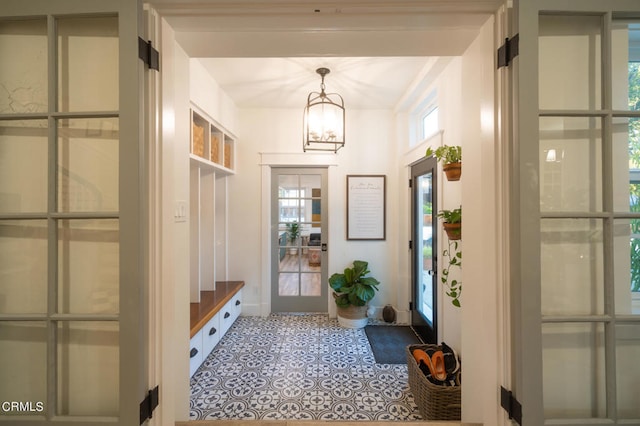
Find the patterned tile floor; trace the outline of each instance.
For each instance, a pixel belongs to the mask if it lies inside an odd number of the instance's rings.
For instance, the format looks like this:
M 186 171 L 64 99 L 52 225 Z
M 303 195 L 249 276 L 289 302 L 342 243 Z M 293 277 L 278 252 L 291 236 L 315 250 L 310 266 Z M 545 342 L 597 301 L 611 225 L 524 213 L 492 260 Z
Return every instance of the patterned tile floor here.
M 406 421 L 422 420 L 408 387 L 406 364 L 376 364 L 364 330 L 343 329 L 325 314 L 273 314 L 266 318 L 254 317 L 240 317 L 191 379 L 190 420 L 219 419 L 319 420 Z

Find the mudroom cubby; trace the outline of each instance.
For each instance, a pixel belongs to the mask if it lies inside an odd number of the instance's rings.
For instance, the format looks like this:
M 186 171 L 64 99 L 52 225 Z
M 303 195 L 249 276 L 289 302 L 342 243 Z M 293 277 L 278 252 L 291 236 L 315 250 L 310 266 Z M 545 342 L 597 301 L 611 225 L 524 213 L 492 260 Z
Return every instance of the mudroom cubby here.
M 199 161 L 203 166 L 207 166 L 219 173 L 226 175 L 234 173 L 235 167 L 235 158 L 234 151 L 236 138 L 222 126 L 193 104 L 190 111 L 191 121 L 190 158 L 194 161 Z
M 224 281 L 228 280 L 227 273 L 228 232 L 227 227 L 228 208 L 227 195 L 227 176 L 235 174 L 234 153 L 236 138 L 222 126 L 193 104 L 190 110 L 191 124 L 190 151 L 190 297 L 190 303 L 199 303 L 203 291 L 216 291 L 216 281 Z

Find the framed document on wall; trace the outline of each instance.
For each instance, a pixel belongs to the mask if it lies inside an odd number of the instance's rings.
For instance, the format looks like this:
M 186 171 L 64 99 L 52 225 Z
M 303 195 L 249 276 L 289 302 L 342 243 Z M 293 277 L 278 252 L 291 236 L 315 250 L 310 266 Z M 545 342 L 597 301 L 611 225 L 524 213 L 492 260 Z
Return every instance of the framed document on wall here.
M 347 240 L 386 240 L 386 175 L 347 175 Z

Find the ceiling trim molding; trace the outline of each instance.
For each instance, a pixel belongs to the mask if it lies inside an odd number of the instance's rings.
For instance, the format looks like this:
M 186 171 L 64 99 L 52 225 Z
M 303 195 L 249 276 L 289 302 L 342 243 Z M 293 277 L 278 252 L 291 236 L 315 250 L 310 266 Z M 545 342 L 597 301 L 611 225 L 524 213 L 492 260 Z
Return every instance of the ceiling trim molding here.
M 262 15 L 303 14 L 341 14 L 414 13 L 464 13 L 468 12 L 477 13 L 494 13 L 501 4 L 501 0 L 407 0 L 401 1 L 377 0 L 352 0 L 324 2 L 319 6 L 317 1 L 313 0 L 302 1 L 298 0 L 282 0 L 275 2 L 268 0 L 248 0 L 224 1 L 214 0 L 202 1 L 168 0 L 148 0 L 151 6 L 162 14 L 170 16 L 187 15 L 202 16 L 202 14 L 247 16 L 258 13 Z

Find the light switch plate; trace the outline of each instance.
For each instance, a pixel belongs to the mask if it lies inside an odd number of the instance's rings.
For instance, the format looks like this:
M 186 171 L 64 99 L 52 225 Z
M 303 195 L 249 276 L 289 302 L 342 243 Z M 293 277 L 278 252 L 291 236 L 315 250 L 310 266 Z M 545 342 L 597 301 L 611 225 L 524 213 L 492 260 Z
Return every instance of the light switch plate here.
M 187 202 L 182 200 L 179 200 L 175 202 L 174 216 L 174 221 L 177 222 L 186 222 L 187 218 Z

